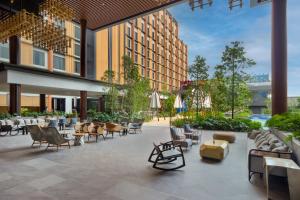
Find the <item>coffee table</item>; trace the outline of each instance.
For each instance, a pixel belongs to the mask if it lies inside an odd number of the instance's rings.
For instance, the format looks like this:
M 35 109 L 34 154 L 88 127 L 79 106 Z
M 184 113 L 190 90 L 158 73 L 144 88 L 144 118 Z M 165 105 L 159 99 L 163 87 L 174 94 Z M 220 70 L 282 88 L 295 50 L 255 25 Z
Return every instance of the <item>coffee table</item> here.
M 86 135 L 83 133 L 76 133 L 72 135 L 75 137 L 74 142 L 74 146 L 79 146 L 84 144 L 84 138 L 82 138 Z
M 200 146 L 200 156 L 203 158 L 209 158 L 219 160 L 223 160 L 229 152 L 229 146 L 227 141 L 223 140 L 209 140 L 205 142 Z

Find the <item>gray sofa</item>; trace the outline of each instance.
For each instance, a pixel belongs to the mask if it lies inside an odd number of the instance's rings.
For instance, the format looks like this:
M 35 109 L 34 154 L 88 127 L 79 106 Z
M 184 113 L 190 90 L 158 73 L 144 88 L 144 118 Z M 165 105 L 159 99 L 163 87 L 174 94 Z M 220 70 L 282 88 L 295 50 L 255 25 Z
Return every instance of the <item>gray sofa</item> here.
M 252 175 L 258 174 L 262 177 L 264 173 L 264 166 L 263 161 L 264 163 L 263 157 L 265 156 L 283 158 L 289 159 L 293 159 L 293 156 L 291 148 L 283 142 L 282 138 L 277 137 L 271 130 L 267 131 L 254 131 L 249 134 L 248 147 L 249 152 L 248 155 L 248 177 L 250 182 Z M 286 177 L 286 171 L 278 168 L 273 170 L 271 174 L 278 176 Z

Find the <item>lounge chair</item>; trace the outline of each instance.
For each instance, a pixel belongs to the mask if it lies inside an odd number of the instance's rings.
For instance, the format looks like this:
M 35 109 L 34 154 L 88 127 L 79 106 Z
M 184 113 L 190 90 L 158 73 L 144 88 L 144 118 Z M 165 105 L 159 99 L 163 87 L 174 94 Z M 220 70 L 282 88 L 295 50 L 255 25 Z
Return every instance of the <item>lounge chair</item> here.
M 128 131 L 129 133 L 133 131 L 135 134 L 138 132 L 142 133 L 142 129 L 143 121 L 141 120 L 134 122 L 128 124 Z
M 60 146 L 68 146 L 70 149 L 70 140 L 69 140 L 65 138 L 61 135 L 59 134 L 58 130 L 54 127 L 49 127 L 45 128 L 42 128 L 42 129 L 44 132 L 45 139 L 48 143 L 46 150 L 50 147 L 57 147 L 57 151 Z
M 65 126 L 65 128 L 70 129 L 74 129 L 75 126 L 77 122 L 77 118 L 71 118 L 69 124 L 68 122 Z
M 175 145 L 179 145 L 187 149 L 189 149 L 192 145 L 192 140 L 187 138 L 186 137 L 184 134 L 179 134 L 176 128 L 174 127 L 170 127 L 170 131 L 172 140 L 173 141 Z
M 88 126 L 88 132 L 89 130 L 88 136 L 88 140 L 89 142 L 89 138 L 93 136 L 94 137 L 96 138 L 96 142 L 98 141 L 98 137 L 101 136 L 102 136 L 105 141 L 104 130 L 104 128 L 100 126 L 94 125 L 92 122 L 90 126 Z
M 118 132 L 121 137 L 121 133 L 123 130 L 122 126 L 120 124 L 110 123 L 106 123 L 106 136 L 109 134 L 111 134 L 113 138 L 114 132 Z
M 197 130 L 192 129 L 189 124 L 184 124 L 183 128 L 184 132 L 184 135 L 187 137 L 185 138 L 192 139 L 192 141 L 196 141 L 196 143 L 200 143 L 198 142 L 201 141 L 201 136 L 202 134 Z
M 44 137 L 44 134 L 41 128 L 37 125 L 31 125 L 27 126 L 27 128 L 33 141 L 32 145 L 30 146 L 32 146 L 37 143 L 39 144 L 39 148 L 42 144 L 43 143 L 47 143 L 47 142 Z
M 153 164 L 153 168 L 166 171 L 175 170 L 181 168 L 185 166 L 185 161 L 182 149 L 180 145 L 175 145 L 173 141 L 169 141 L 171 142 L 164 143 L 160 145 L 158 145 L 154 144 L 154 148 L 151 153 L 149 157 L 148 162 L 154 163 Z M 173 165 L 173 164 L 178 158 L 182 158 L 182 163 L 178 165 Z

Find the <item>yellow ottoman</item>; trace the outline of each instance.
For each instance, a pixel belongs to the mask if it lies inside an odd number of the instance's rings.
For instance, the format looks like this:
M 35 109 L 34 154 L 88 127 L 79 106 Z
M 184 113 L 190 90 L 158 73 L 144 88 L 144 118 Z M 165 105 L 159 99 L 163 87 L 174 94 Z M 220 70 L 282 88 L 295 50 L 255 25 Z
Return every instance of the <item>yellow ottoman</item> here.
M 203 158 L 210 158 L 219 160 L 223 160 L 225 158 L 229 151 L 229 146 L 227 141 L 221 140 L 210 140 L 208 141 L 207 141 L 200 146 L 200 156 Z
M 230 143 L 234 143 L 236 138 L 235 134 L 232 132 L 215 132 L 213 135 L 213 139 L 218 140 L 224 140 L 229 142 Z

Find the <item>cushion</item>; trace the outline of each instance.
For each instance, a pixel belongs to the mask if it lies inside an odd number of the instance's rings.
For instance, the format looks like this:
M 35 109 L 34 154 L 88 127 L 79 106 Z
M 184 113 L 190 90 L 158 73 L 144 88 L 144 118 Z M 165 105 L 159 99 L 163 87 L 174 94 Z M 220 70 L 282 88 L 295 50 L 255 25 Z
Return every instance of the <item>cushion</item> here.
M 261 138 L 255 142 L 256 146 L 256 147 L 261 146 L 259 145 L 265 141 L 267 141 L 265 137 L 263 137 Z
M 277 147 L 273 149 L 272 148 L 272 152 L 276 152 L 285 153 L 289 151 L 289 150 L 288 146 L 284 145 L 283 146 Z
M 277 142 L 279 143 L 274 143 L 270 144 L 270 150 L 274 150 L 272 149 L 285 145 L 281 142 Z
M 249 137 L 250 139 L 254 139 L 258 136 L 257 135 L 261 134 L 261 131 L 257 130 L 253 130 L 250 134 Z
M 213 134 L 213 139 L 218 140 L 224 140 L 229 142 L 230 143 L 234 143 L 236 138 L 235 134 L 231 132 L 217 132 Z
M 268 141 L 265 140 L 256 147 L 259 149 L 261 149 L 262 146 L 269 146 L 269 145 Z

